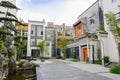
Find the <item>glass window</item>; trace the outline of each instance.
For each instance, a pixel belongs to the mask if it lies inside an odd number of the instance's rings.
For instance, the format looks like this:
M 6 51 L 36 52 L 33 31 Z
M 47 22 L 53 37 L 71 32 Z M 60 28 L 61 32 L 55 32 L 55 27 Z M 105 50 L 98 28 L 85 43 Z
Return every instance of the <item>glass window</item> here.
M 39 36 L 43 35 L 43 26 L 37 26 L 37 36 Z
M 33 24 L 31 27 L 31 36 L 35 36 L 35 26 Z
M 89 19 L 89 24 L 91 25 L 95 24 L 95 15 L 92 15 Z
M 31 46 L 35 46 L 36 44 L 35 43 L 35 39 L 31 39 L 30 44 Z

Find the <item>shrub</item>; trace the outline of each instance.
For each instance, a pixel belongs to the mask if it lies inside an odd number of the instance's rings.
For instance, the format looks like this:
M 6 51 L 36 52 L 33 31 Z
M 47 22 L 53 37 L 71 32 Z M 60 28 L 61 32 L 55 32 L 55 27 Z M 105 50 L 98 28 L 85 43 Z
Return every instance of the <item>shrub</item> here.
M 97 56 L 98 60 L 101 60 L 101 50 L 99 49 L 97 49 Z
M 31 55 L 30 57 L 29 55 L 26 59 L 26 60 L 31 61 L 32 59 Z
M 58 59 L 63 59 L 63 57 L 59 55 L 60 56 L 55 57 Z
M 69 61 L 75 62 L 79 61 L 77 59 L 73 59 Z
M 98 28 L 98 30 L 104 31 L 104 26 L 103 25 L 99 25 Z
M 120 74 L 120 66 L 115 66 L 111 68 L 110 71 L 111 73 Z
M 40 59 L 51 59 L 48 57 L 40 57 Z
M 102 63 L 102 61 L 101 60 L 98 60 L 94 61 L 94 64 L 98 64 L 101 65 Z
M 109 61 L 109 57 L 108 56 L 104 56 L 104 58 L 103 58 L 105 63 L 108 63 Z

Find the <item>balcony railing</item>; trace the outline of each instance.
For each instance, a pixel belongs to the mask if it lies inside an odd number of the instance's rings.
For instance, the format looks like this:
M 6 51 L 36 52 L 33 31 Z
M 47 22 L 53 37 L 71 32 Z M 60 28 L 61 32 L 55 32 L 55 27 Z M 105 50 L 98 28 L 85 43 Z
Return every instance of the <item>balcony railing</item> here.
M 115 14 L 117 20 L 120 19 L 120 12 L 119 12 Z

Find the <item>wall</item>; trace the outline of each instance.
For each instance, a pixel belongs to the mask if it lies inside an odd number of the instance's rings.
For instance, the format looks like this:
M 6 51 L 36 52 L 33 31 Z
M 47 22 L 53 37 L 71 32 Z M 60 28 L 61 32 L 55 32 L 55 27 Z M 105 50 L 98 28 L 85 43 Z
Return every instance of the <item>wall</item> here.
M 116 62 L 118 62 L 118 52 L 116 46 L 115 41 L 113 37 L 113 36 L 109 30 L 108 25 L 106 23 L 105 16 L 104 19 L 104 23 L 105 29 L 108 33 L 107 44 L 108 42 L 107 47 L 109 47 L 107 51 L 109 51 L 107 53 L 109 56 L 111 61 Z M 112 0 L 103 0 L 103 6 L 104 14 L 110 12 L 108 11 L 113 11 L 115 14 L 119 12 L 118 4 L 120 3 L 120 0 L 116 0 L 116 1 L 112 3 Z M 119 24 L 119 23 L 118 22 L 118 24 Z
M 45 25 L 44 27 L 45 23 L 46 22 L 34 21 L 30 21 L 29 19 L 28 24 L 28 37 L 27 50 L 27 56 L 31 56 L 31 49 L 39 49 L 35 46 L 31 47 L 30 45 L 31 35 L 31 25 L 43 25 L 43 40 L 45 40 Z
M 87 23 L 88 31 L 91 32 L 95 32 L 98 27 L 99 23 L 99 6 L 98 8 L 99 4 L 97 1 L 92 5 L 79 16 L 78 19 L 80 19 L 84 17 L 88 18 L 87 19 Z M 94 19 L 94 23 L 93 21 Z M 92 22 L 91 23 L 91 21 L 92 21 Z
M 82 35 L 82 23 L 80 22 L 74 26 L 75 32 L 75 36 L 79 36 Z

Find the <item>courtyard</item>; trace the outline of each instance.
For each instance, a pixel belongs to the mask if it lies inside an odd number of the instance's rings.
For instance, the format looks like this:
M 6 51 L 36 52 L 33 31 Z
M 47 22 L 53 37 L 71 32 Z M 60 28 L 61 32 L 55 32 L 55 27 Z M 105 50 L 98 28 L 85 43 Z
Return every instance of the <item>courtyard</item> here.
M 86 70 L 83 68 L 79 69 L 81 68 L 76 67 L 75 68 L 75 64 L 79 64 L 80 63 L 73 63 L 65 62 L 57 60 L 52 60 L 52 62 L 48 63 L 44 63 L 40 65 L 41 66 L 36 68 L 37 80 L 118 80 L 120 77 L 118 77 L 118 74 L 117 76 L 118 78 L 114 79 L 104 76 L 100 75 L 99 73 L 105 74 L 103 73 L 109 73 L 106 69 L 106 72 L 103 68 L 103 71 L 100 72 L 100 70 L 96 70 L 92 72 L 89 70 L 87 70 L 91 68 L 86 69 Z M 84 65 L 81 65 L 81 67 L 86 67 L 86 64 L 82 64 Z M 100 68 L 98 69 L 102 69 L 102 66 L 101 68 L 99 67 L 95 69 L 97 69 Z M 94 72 L 97 71 L 99 72 Z M 113 75 L 112 77 L 114 78 Z M 73 64 L 74 66 L 72 66 Z

